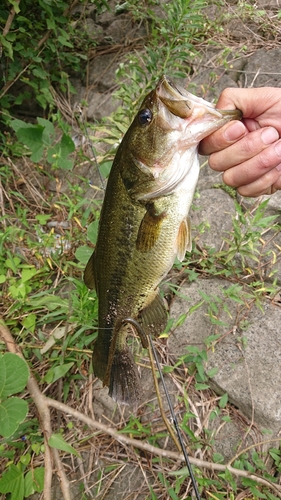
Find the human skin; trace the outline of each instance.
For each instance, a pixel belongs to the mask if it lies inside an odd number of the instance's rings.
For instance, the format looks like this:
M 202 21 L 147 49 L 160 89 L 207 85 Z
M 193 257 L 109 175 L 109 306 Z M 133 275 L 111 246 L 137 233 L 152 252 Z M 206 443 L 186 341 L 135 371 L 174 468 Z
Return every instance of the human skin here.
M 265 194 L 272 194 L 281 188 L 281 138 L 281 92 L 281 88 L 264 87 L 247 89 L 227 88 L 221 93 L 217 105 L 218 109 L 240 109 L 243 114 L 243 120 L 230 122 L 200 142 L 199 153 L 205 155 L 209 155 L 209 164 L 212 169 L 219 172 L 223 172 L 223 181 L 228 185 L 236 188 L 242 196 L 255 197 Z

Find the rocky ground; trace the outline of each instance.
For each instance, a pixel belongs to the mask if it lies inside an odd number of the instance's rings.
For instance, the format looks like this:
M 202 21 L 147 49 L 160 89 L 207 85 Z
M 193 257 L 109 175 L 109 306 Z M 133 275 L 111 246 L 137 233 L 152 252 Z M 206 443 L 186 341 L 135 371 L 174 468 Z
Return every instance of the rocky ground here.
M 174 330 L 167 343 L 164 359 L 170 360 L 177 359 L 188 345 L 204 349 L 206 339 L 215 336 L 209 347 L 208 360 L 205 364 L 206 372 L 217 367 L 217 371 L 209 381 L 214 393 L 205 395 L 191 394 L 190 405 L 196 417 L 193 424 L 196 435 L 207 428 L 214 433 L 214 450 L 220 452 L 226 461 L 231 461 L 238 450 L 259 441 L 262 447 L 268 447 L 267 440 L 280 436 L 281 426 L 281 373 L 280 369 L 281 355 L 280 325 L 281 321 L 281 294 L 263 301 L 262 308 L 241 294 L 241 303 L 228 297 L 227 292 L 233 284 L 233 280 L 220 279 L 202 272 L 194 282 L 182 283 L 179 296 L 174 297 L 170 310 L 171 317 L 177 319 L 203 298 L 201 292 L 221 300 L 216 324 L 211 322 L 207 302 L 186 318 L 185 322 Z M 243 20 L 235 16 L 236 2 L 232 1 L 227 4 L 233 15 L 224 29 L 224 35 L 228 34 L 235 48 L 228 56 L 229 62 L 228 68 L 219 64 L 220 50 L 205 50 L 200 68 L 198 67 L 189 81 L 199 89 L 205 88 L 204 97 L 211 99 L 217 97 L 224 87 L 240 87 L 281 86 L 280 62 L 281 58 L 280 31 L 274 34 L 266 25 Z M 221 249 L 225 235 L 230 235 L 232 228 L 232 218 L 236 213 L 234 199 L 222 188 L 220 175 L 210 170 L 203 157 L 202 168 L 192 218 L 196 243 L 203 252 L 210 253 L 210 248 Z M 111 99 L 111 92 L 115 85 L 115 72 L 120 60 L 119 53 L 104 49 L 103 53 L 94 54 L 89 66 L 87 81 L 72 80 L 77 90 L 75 101 L 88 100 L 87 117 L 89 121 L 109 115 L 117 104 Z M 125 13 L 114 17 L 106 11 L 94 21 L 90 16 L 87 20 L 88 31 L 103 40 L 109 37 L 116 47 L 121 48 L 126 38 L 129 51 L 132 37 L 140 39 L 145 35 L 143 25 L 133 29 Z M 248 261 L 249 280 L 253 279 L 255 266 L 266 278 L 266 286 L 271 286 L 273 273 L 280 280 L 281 233 L 265 232 L 261 237 L 259 262 Z M 101 498 L 146 498 L 136 494 L 143 480 L 141 474 L 134 465 L 129 465 L 121 471 L 114 488 Z M 107 389 L 100 389 L 98 383 L 94 388 L 95 397 L 94 406 L 95 417 L 115 420 L 121 417 L 118 412 L 113 417 L 114 405 L 107 395 Z M 227 393 L 232 406 L 232 417 L 227 423 L 220 414 L 210 422 L 207 418 L 210 398 Z M 156 409 L 157 405 L 149 370 L 142 369 L 145 397 Z M 269 27 L 280 8 L 277 0 L 255 2 L 260 9 L 266 9 Z M 277 215 L 280 224 L 281 193 L 277 193 L 270 198 L 266 214 Z M 175 382 L 166 377 L 171 394 L 179 390 Z M 219 7 L 209 9 L 209 16 L 219 16 Z M 243 45 L 250 47 L 242 55 L 238 48 Z M 243 200 L 244 206 L 251 206 L 255 200 Z M 205 223 L 205 229 L 202 233 L 197 228 Z M 271 36 L 266 37 L 267 29 Z

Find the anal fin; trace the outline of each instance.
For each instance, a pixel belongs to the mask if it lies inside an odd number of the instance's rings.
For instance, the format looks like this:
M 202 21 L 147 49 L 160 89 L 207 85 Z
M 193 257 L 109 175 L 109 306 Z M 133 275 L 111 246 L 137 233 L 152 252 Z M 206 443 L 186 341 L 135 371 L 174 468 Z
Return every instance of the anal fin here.
M 156 295 L 152 301 L 141 310 L 139 314 L 137 319 L 144 331 L 154 336 L 162 333 L 166 326 L 167 322 L 167 312 L 162 298 L 158 291 Z

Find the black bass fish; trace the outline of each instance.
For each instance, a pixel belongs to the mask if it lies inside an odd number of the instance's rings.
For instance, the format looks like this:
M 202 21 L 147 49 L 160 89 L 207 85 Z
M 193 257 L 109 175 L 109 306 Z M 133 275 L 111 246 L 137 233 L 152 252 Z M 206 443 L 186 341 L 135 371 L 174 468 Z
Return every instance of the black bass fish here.
M 144 332 L 159 335 L 167 323 L 167 313 L 157 286 L 170 270 L 176 257 L 182 262 L 187 250 L 191 251 L 191 238 L 188 214 L 191 205 L 199 174 L 198 144 L 206 136 L 231 120 L 240 118 L 241 113 L 237 110 L 231 111 L 219 111 L 215 106 L 179 87 L 163 76 L 155 88 L 144 100 L 139 111 L 120 144 L 109 176 L 100 218 L 97 243 L 94 252 L 85 269 L 84 279 L 87 286 L 96 290 L 99 303 L 98 322 L 98 333 L 93 352 L 93 367 L 95 375 L 109 388 L 109 395 L 118 402 L 132 404 L 140 399 L 140 381 L 136 366 L 126 341 L 131 325 L 136 326 L 135 330 L 140 335 L 139 324 Z M 147 339 L 142 337 L 142 345 L 147 348 Z

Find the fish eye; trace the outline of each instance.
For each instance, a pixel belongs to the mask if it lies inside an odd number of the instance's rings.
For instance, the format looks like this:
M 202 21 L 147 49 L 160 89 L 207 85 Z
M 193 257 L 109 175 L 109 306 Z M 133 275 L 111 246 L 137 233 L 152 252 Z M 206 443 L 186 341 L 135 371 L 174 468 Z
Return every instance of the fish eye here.
M 146 108 L 144 109 L 143 109 L 139 112 L 138 117 L 139 122 L 141 125 L 145 125 L 149 124 L 152 120 L 153 115 L 150 109 Z

